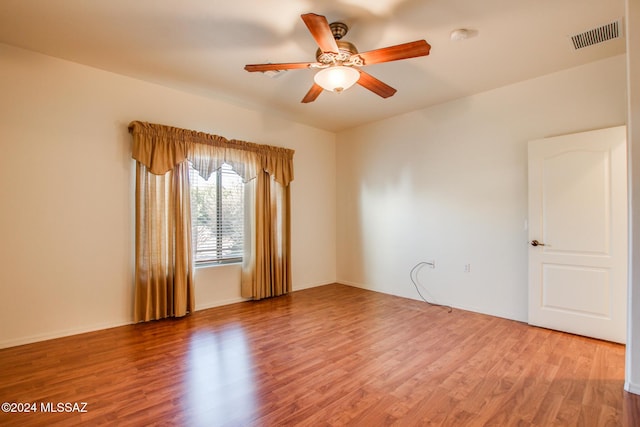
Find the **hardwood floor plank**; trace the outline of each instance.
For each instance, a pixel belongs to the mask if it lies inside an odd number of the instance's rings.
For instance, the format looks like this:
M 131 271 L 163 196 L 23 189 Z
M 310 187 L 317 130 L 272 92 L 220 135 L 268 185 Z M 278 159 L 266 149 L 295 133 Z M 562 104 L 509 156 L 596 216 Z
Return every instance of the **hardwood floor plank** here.
M 640 426 L 640 397 L 623 392 L 624 370 L 624 346 L 533 327 L 514 321 L 458 310 L 451 312 L 421 302 L 336 284 L 299 291 L 280 298 L 235 304 L 201 311 L 182 319 L 149 322 L 0 350 L 0 401 L 5 402 L 47 404 L 87 402 L 87 412 L 0 413 L 0 425 L 19 426 L 80 425 L 291 426 L 304 425 L 407 426 L 420 425 L 453 426 L 567 426 Z

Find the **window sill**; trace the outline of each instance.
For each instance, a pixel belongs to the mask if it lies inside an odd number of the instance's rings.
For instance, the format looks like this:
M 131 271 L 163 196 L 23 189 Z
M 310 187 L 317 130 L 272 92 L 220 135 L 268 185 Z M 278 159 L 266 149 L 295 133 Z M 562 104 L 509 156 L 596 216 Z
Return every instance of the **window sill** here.
M 195 264 L 195 269 L 210 268 L 229 266 L 234 266 L 236 265 L 241 266 L 242 264 L 242 260 L 230 260 L 228 261 L 215 261 L 203 262 L 199 262 Z

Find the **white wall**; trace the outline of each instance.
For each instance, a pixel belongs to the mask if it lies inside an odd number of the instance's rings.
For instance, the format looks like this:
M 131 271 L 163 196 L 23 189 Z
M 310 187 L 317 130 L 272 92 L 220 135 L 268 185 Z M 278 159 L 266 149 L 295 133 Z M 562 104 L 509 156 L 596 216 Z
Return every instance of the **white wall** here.
M 527 318 L 527 164 L 527 140 L 624 124 L 626 120 L 625 56 L 616 57 L 407 114 L 340 133 L 338 137 L 338 282 L 412 298 L 419 298 L 409 279 L 409 271 L 417 262 L 435 260 L 437 268 L 420 270 L 419 278 L 435 301 L 475 311 L 522 321 Z M 464 272 L 465 264 L 470 264 L 471 272 Z
M 292 185 L 292 273 L 294 290 L 335 282 L 335 223 L 335 135 L 330 133 L 231 105 L 0 44 L 0 260 L 0 347 L 130 323 L 132 319 L 133 278 L 133 171 L 127 125 L 131 120 L 141 120 L 208 132 L 232 138 L 295 149 L 295 179 Z M 196 270 L 196 302 L 198 309 L 240 300 L 239 273 L 237 265 Z
M 640 182 L 638 178 L 640 174 L 640 85 L 637 80 L 640 73 L 640 0 L 626 0 L 627 58 L 628 104 L 629 162 L 629 206 L 630 210 L 629 221 L 631 232 L 629 259 L 629 280 L 628 331 L 626 355 L 625 389 L 630 392 L 640 395 L 640 256 L 640 192 Z

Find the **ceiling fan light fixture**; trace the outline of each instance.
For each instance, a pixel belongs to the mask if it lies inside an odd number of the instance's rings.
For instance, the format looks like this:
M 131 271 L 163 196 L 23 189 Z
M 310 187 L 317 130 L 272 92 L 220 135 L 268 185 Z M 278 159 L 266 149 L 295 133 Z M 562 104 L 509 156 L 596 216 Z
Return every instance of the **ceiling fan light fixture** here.
M 354 85 L 359 80 L 360 76 L 359 71 L 351 67 L 340 65 L 336 65 L 321 70 L 315 74 L 314 79 L 315 83 L 322 87 L 325 90 L 340 93 Z

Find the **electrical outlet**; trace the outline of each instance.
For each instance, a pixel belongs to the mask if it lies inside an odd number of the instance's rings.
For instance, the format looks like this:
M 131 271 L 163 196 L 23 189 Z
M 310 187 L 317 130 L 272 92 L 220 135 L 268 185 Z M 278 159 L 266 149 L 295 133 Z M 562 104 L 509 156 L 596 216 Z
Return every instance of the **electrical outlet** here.
M 464 272 L 469 273 L 471 271 L 471 267 L 470 264 L 465 264 L 464 268 Z

